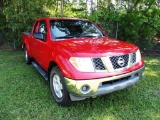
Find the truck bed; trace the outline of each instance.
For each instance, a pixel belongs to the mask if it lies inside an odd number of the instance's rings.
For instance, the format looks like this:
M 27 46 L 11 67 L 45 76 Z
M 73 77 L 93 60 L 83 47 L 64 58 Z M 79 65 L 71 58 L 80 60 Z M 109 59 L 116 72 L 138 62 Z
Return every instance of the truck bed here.
M 21 34 L 24 34 L 30 36 L 31 34 L 31 32 L 24 32 Z
M 28 41 L 31 35 L 31 32 L 23 32 L 22 35 L 22 48 L 24 48 L 25 43 L 28 43 L 25 41 Z

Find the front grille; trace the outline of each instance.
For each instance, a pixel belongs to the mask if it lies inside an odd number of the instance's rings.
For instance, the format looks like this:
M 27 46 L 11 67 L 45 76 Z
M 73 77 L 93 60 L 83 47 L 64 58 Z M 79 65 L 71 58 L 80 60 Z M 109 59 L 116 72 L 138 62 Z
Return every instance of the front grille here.
M 105 68 L 103 63 L 101 59 L 102 58 L 92 58 L 92 60 L 95 70 L 106 70 L 106 68 Z
M 113 56 L 109 58 L 111 62 L 114 69 L 119 69 L 127 66 L 128 64 L 129 59 L 129 55 L 127 54 L 125 55 L 117 56 Z M 120 65 L 120 63 L 121 63 L 121 64 Z
M 136 53 L 133 53 L 132 62 L 135 63 L 136 61 Z
M 104 71 L 106 70 L 114 72 L 112 71 L 117 70 L 115 71 L 120 70 L 121 70 L 126 68 L 127 66 L 132 65 L 135 63 L 136 63 L 136 53 L 131 53 L 133 54 L 129 54 L 114 56 L 106 57 L 106 58 L 108 62 L 105 61 L 104 63 L 101 58 L 92 58 L 92 62 L 95 70 L 99 70 Z

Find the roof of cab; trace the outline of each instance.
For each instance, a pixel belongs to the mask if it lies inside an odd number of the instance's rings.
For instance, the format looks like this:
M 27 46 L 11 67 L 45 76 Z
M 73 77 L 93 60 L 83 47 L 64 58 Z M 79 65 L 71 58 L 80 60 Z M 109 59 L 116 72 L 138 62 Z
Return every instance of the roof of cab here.
M 57 17 L 53 18 L 43 17 L 45 18 L 39 18 L 36 20 L 43 20 L 41 19 L 46 20 L 86 20 L 89 21 L 86 19 L 74 18 L 61 17 Z

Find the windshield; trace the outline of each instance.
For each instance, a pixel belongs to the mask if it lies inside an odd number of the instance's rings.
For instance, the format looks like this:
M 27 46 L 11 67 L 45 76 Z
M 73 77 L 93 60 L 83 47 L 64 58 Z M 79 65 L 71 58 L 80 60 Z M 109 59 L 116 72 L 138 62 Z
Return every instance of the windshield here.
M 82 20 L 52 20 L 51 19 L 50 24 L 52 39 L 61 39 L 74 38 L 81 37 L 79 38 L 88 37 L 104 37 L 103 33 L 93 24 L 91 22 Z

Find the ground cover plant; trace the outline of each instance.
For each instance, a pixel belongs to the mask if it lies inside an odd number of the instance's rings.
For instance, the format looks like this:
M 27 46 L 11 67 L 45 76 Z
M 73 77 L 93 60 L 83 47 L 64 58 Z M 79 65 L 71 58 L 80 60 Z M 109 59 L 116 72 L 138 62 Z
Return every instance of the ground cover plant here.
M 127 89 L 93 99 L 87 99 L 83 101 L 75 102 L 69 107 L 64 107 L 58 106 L 52 97 L 49 85 L 45 81 L 42 76 L 38 73 L 32 65 L 26 65 L 23 58 L 23 51 L 4 50 L 0 49 L 0 120 L 22 120 L 27 119 L 48 120 L 109 120 L 119 120 L 123 119 L 136 120 L 160 120 L 160 57 L 149 57 L 144 56 L 145 63 L 146 66 L 145 75 L 142 80 L 133 86 Z

